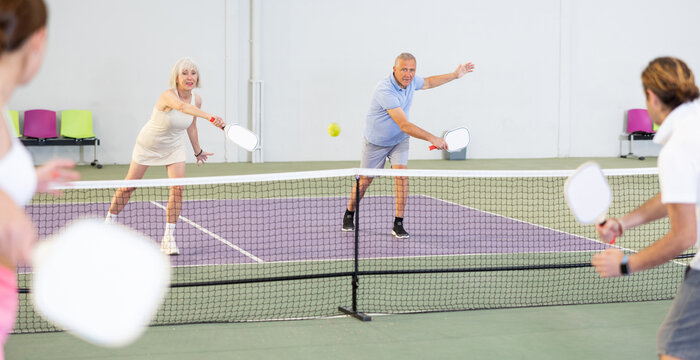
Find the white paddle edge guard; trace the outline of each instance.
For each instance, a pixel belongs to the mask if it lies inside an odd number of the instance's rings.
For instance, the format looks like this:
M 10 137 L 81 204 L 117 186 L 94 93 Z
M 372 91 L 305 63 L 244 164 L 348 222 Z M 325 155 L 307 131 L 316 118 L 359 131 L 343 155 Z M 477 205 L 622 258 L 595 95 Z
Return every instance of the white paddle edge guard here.
M 252 132 L 248 129 L 244 127 L 234 123 L 228 124 L 224 127 L 224 131 L 227 137 L 233 142 L 240 147 L 247 151 L 251 152 L 257 149 L 259 144 L 259 140 L 257 136 Z
M 464 127 L 459 127 L 449 131 L 445 134 L 444 139 L 447 143 L 448 147 L 447 151 L 451 153 L 459 151 L 467 147 L 470 141 L 470 134 L 468 130 Z M 454 146 L 452 146 L 451 142 L 455 144 L 455 140 L 459 142 Z M 462 141 L 465 136 L 466 134 L 466 141 Z
M 564 188 L 565 196 L 567 202 L 572 213 L 578 222 L 585 225 L 598 224 L 605 220 L 607 212 L 612 200 L 612 192 L 605 176 L 597 163 L 588 161 L 584 163 L 566 180 Z
M 170 259 L 161 253 L 154 241 L 127 227 L 116 224 L 105 224 L 103 219 L 80 219 L 72 222 L 51 237 L 38 243 L 33 255 L 32 301 L 39 314 L 52 324 L 96 345 L 107 347 L 120 347 L 128 345 L 140 337 L 162 304 L 170 282 Z

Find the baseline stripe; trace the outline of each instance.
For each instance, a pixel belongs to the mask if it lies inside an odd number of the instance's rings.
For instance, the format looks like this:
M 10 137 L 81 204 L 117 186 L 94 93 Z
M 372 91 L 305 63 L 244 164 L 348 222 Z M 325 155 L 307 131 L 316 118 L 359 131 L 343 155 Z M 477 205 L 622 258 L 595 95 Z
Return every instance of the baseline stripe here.
M 264 261 L 258 257 L 230 242 L 218 235 L 214 233 L 194 222 L 180 215 L 180 219 L 208 235 L 237 251 L 258 263 L 263 263 Z M 154 205 L 166 211 L 166 207 L 154 201 L 149 201 Z

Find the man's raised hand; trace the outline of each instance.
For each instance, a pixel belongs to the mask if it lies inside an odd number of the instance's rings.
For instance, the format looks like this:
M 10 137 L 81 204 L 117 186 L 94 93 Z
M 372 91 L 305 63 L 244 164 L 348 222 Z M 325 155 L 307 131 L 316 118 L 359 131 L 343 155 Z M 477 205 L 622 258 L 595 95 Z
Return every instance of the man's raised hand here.
M 461 63 L 455 71 L 456 78 L 460 78 L 466 74 L 470 72 L 474 71 L 474 66 L 475 65 L 470 62 L 466 62 L 468 63 L 462 64 Z

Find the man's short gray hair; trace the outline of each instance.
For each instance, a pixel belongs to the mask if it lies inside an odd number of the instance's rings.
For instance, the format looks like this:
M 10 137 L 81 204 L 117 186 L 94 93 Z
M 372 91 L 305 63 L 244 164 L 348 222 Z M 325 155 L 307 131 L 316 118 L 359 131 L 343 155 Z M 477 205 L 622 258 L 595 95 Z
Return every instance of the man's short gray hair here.
M 399 61 L 400 60 L 412 60 L 415 62 L 416 62 L 416 58 L 412 54 L 407 52 L 404 52 L 400 54 L 396 57 L 395 63 Z

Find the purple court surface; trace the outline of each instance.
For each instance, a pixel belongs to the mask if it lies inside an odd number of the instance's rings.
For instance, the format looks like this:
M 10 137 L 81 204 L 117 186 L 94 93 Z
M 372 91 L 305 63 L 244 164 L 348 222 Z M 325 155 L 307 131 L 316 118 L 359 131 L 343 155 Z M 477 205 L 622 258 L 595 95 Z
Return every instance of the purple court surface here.
M 288 198 L 237 200 L 200 200 L 184 201 L 181 216 L 175 231 L 175 236 L 181 255 L 171 257 L 173 266 L 336 260 L 353 259 L 354 232 L 341 232 L 341 224 L 347 198 L 334 197 L 330 198 Z M 360 210 L 360 258 L 389 258 L 462 255 L 569 252 L 602 250 L 607 247 L 600 242 L 425 196 L 409 196 L 405 217 L 405 227 L 412 237 L 400 240 L 391 236 L 394 208 L 394 198 L 385 196 L 368 196 L 363 199 Z M 72 204 L 29 205 L 26 209 L 39 228 L 41 239 L 55 232 L 71 220 L 84 217 L 104 217 L 109 207 L 107 203 L 76 203 Z M 162 236 L 165 220 L 165 202 L 135 202 L 129 202 L 118 218 L 119 222 L 140 231 L 158 242 Z

